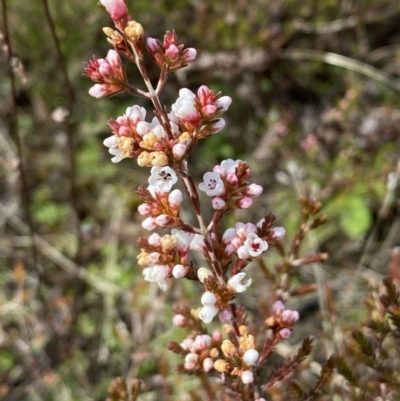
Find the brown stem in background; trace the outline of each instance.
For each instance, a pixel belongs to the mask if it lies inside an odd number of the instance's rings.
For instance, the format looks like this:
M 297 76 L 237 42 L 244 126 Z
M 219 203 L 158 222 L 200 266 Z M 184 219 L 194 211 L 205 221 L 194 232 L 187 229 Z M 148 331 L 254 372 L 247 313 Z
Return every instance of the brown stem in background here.
M 67 99 L 67 107 L 69 114 L 66 121 L 66 129 L 68 145 L 69 175 L 69 195 L 71 204 L 76 216 L 77 224 L 76 230 L 77 232 L 77 250 L 75 258 L 76 263 L 80 263 L 81 251 L 83 245 L 81 229 L 81 221 L 82 219 L 78 204 L 77 197 L 76 172 L 76 168 L 72 125 L 70 119 L 74 107 L 75 99 L 74 90 L 68 76 L 66 61 L 61 49 L 59 38 L 57 36 L 54 22 L 50 12 L 47 0 L 42 0 L 47 22 L 53 39 L 58 61 L 57 63 L 61 70 L 63 76 Z
M 7 53 L 8 74 L 11 88 L 12 108 L 10 118 L 11 122 L 10 126 L 11 126 L 10 130 L 17 147 L 18 157 L 19 162 L 18 165 L 21 183 L 20 190 L 20 194 L 24 209 L 26 219 L 29 229 L 29 233 L 31 240 L 33 262 L 34 268 L 40 276 L 41 270 L 38 261 L 38 256 L 36 250 L 34 235 L 34 226 L 31 213 L 29 192 L 27 182 L 25 165 L 23 155 L 23 144 L 19 132 L 18 119 L 17 96 L 15 80 L 15 76 L 12 63 L 13 55 L 9 33 L 8 22 L 7 9 L 5 0 L 1 0 L 3 16 L 4 40 L 7 47 L 6 51 Z

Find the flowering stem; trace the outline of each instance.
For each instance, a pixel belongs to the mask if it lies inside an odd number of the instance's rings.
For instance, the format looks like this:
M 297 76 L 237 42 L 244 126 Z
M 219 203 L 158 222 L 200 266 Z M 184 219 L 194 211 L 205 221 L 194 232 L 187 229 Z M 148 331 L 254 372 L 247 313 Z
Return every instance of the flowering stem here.
M 170 138 L 173 138 L 172 132 L 171 132 L 169 120 L 164 110 L 158 97 L 158 92 L 157 94 L 150 80 L 145 66 L 142 58 L 137 49 L 135 45 L 129 41 L 128 42 L 135 57 L 135 61 L 138 68 L 147 87 L 149 92 L 148 94 L 152 102 L 164 128 Z
M 183 161 L 180 166 L 179 172 L 186 190 L 193 206 L 200 226 L 200 229 L 204 238 L 205 246 L 209 259 L 214 270 L 217 276 L 220 283 L 225 285 L 225 281 L 223 277 L 223 272 L 221 267 L 218 261 L 212 246 L 211 236 L 204 221 L 200 208 L 200 204 L 198 194 L 194 183 L 192 178 L 189 173 L 187 165 L 187 161 Z

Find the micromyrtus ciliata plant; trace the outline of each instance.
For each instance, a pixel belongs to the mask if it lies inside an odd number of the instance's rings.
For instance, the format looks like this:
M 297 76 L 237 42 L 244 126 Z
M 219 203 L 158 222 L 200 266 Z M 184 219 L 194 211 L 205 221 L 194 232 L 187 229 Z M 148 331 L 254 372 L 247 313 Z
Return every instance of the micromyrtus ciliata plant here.
M 88 92 L 93 97 L 102 98 L 126 91 L 152 102 L 155 116 L 146 120 L 146 109 L 136 105 L 128 107 L 125 114 L 109 121 L 112 135 L 103 141 L 112 156 L 111 162 L 117 163 L 126 158 L 136 158 L 139 166 L 151 168 L 147 186 L 140 186 L 137 192 L 143 202 L 137 210 L 145 217 L 141 225 L 145 230 L 170 229 L 170 233 L 163 235 L 153 233 L 147 238 L 141 238 L 137 241 L 141 251 L 137 259 L 145 281 L 157 283 L 162 290 L 166 290 L 171 280 L 187 279 L 197 281 L 202 287 L 195 310 L 181 304 L 174 307 L 173 324 L 188 330 L 188 337 L 180 343 L 170 342 L 168 349 L 182 356 L 183 362 L 177 368 L 183 374 L 195 374 L 199 376 L 207 399 L 263 400 L 268 387 L 283 381 L 310 351 L 311 341 L 303 345 L 297 356 L 275 374 L 267 376 L 264 371 L 268 358 L 279 342 L 288 338 L 299 317 L 298 311 L 286 309 L 283 303 L 292 294 L 287 281 L 292 267 L 323 259 L 325 255 L 314 255 L 307 260 L 297 258 L 301 241 L 304 236 L 307 219 L 319 212 L 320 204 L 303 201 L 304 217 L 303 224 L 293 243 L 288 258 L 280 241 L 286 235 L 283 227 L 273 227 L 274 216 L 270 213 L 256 224 L 240 222 L 220 234 L 221 219 L 232 210 L 249 208 L 264 188 L 250 181 L 250 168 L 246 161 L 227 159 L 203 175 L 203 182 L 196 184 L 189 173 L 188 156 L 199 141 L 221 132 L 226 123 L 222 117 L 231 104 L 231 98 L 220 94 L 203 85 L 195 93 L 183 87 L 175 103 L 169 108 L 161 104 L 159 97 L 166 83 L 168 74 L 185 66 L 196 59 L 196 50 L 179 43 L 177 33 L 167 31 L 162 42 L 150 37 L 146 38 L 141 24 L 133 20 L 123 0 L 100 0 L 101 4 L 110 15 L 115 27 L 103 29 L 112 48 L 104 59 L 95 58 L 87 64 L 86 74 L 95 84 Z M 269 249 L 269 245 L 274 246 L 286 261 L 277 270 L 278 284 L 265 313 L 264 327 L 255 328 L 248 323 L 245 308 L 236 303 L 236 294 L 249 291 L 252 281 L 245 267 Z M 198 221 L 197 227 L 181 220 L 180 211 L 184 195 L 179 189 L 172 189 L 180 179 Z M 141 90 L 129 82 L 122 64 L 122 58 L 136 65 L 148 90 Z M 150 81 L 145 65 L 145 57 L 150 57 L 160 68 L 159 80 L 155 88 Z M 210 221 L 206 221 L 201 210 L 198 190 L 210 197 L 209 206 L 215 210 Z M 121 378 L 110 387 L 110 399 L 123 399 L 125 386 Z M 202 255 L 204 266 L 195 266 L 190 256 L 192 252 Z M 221 330 L 209 331 L 208 326 L 214 319 L 221 322 Z M 317 218 L 309 229 L 324 221 Z M 309 285 L 296 293 L 312 290 Z

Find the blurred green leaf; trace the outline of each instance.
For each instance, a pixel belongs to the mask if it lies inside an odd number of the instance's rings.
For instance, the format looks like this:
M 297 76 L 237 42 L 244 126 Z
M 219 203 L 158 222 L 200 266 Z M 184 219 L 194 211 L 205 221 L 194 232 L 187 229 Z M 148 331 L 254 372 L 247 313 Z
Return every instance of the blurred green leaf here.
M 361 197 L 356 195 L 352 195 L 345 198 L 342 207 L 340 218 L 340 226 L 344 231 L 350 238 L 354 239 L 363 235 L 367 233 L 371 226 L 372 222 L 372 218 L 370 210 L 365 199 Z

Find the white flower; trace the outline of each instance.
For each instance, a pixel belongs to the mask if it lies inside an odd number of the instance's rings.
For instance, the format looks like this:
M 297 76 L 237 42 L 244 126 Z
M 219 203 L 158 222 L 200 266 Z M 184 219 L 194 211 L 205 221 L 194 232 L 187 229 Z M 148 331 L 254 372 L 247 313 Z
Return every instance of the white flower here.
M 189 233 L 181 230 L 175 229 L 174 228 L 171 232 L 172 236 L 173 235 L 177 238 L 177 242 L 176 247 L 178 251 L 187 253 L 190 248 L 191 243 L 195 235 L 196 234 Z
M 251 233 L 247 235 L 246 240 L 244 244 L 244 246 L 248 249 L 250 256 L 255 257 L 259 256 L 262 253 L 268 249 L 268 245 L 267 242 L 258 237 L 257 234 Z
M 253 349 L 250 349 L 246 351 L 243 356 L 243 360 L 246 364 L 247 366 L 251 366 L 255 363 L 256 363 L 259 357 L 259 354 L 257 350 Z
M 219 310 L 214 306 L 205 306 L 200 310 L 199 315 L 199 317 L 203 322 L 207 324 L 211 322 L 216 315 L 218 314 Z
M 151 175 L 148 180 L 149 184 L 154 187 L 158 190 L 162 192 L 169 192 L 172 186 L 177 182 L 178 178 L 174 170 L 168 166 L 160 167 L 154 166 L 151 170 Z
M 167 284 L 165 280 L 166 276 L 166 267 L 161 265 L 156 265 L 156 266 L 145 268 L 142 273 L 144 277 L 144 280 L 151 282 L 157 282 L 160 288 L 164 291 L 168 288 Z
M 200 252 L 204 252 L 203 251 L 205 247 L 204 241 L 204 237 L 203 236 L 199 234 L 195 234 L 193 239 L 190 244 L 190 249 Z
M 243 161 L 239 160 L 234 161 L 233 159 L 228 159 L 221 162 L 221 166 L 226 172 L 228 174 L 230 173 L 235 174 L 236 168 L 239 164 L 239 163 Z
M 146 116 L 146 109 L 142 107 L 135 105 L 127 108 L 125 116 L 130 119 L 132 123 L 136 126 L 137 122 L 144 121 Z
M 205 192 L 209 196 L 219 196 L 223 193 L 225 189 L 224 184 L 218 172 L 208 172 L 204 174 L 203 179 L 205 181 L 199 184 L 199 188 L 200 190 Z
M 180 118 L 185 121 L 196 124 L 200 121 L 200 116 L 194 104 L 195 100 L 195 94 L 189 90 L 184 88 L 179 91 L 179 97 L 175 103 L 171 107 L 173 112 Z
M 240 272 L 229 279 L 227 284 L 230 287 L 237 293 L 245 292 L 246 288 L 250 286 L 252 282 L 251 278 L 246 281 L 242 283 L 242 280 L 246 274 L 247 273 L 241 272 Z

